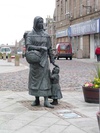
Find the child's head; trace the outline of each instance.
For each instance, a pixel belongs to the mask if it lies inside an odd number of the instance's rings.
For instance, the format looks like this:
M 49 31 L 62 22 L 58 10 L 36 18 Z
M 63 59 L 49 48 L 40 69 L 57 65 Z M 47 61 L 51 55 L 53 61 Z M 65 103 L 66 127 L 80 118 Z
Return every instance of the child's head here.
M 58 74 L 60 70 L 59 67 L 54 67 L 52 71 L 52 73 L 54 73 Z

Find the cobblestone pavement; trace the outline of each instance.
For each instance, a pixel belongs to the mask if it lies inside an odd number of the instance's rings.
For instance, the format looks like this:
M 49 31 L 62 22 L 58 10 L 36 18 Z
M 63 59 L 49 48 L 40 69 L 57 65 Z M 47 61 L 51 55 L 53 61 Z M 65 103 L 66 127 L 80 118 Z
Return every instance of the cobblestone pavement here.
M 62 90 L 70 90 L 70 91 L 74 89 L 75 90 L 80 90 L 82 85 L 83 85 L 83 83 L 87 81 L 92 79 L 94 75 L 93 72 L 94 74 L 95 63 L 88 63 L 75 60 L 74 59 L 72 60 L 58 59 L 60 60 L 56 60 L 56 64 L 58 64 L 60 68 L 60 83 Z M 28 90 L 28 79 L 29 69 L 25 69 L 27 70 L 17 71 L 19 72 L 6 73 L 0 74 L 0 90 L 9 90 L 20 91 L 24 91 Z M 27 63 L 25 58 L 22 58 L 20 61 L 21 63 L 27 65 L 28 67 L 28 63 Z M 53 67 L 51 63 L 50 65 L 51 71 Z

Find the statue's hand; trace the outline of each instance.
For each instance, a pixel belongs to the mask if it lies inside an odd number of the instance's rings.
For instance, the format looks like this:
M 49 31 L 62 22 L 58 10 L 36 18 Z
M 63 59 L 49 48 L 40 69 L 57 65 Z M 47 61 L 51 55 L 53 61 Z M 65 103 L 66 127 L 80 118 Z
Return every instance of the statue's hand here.
M 43 50 L 47 51 L 47 47 L 43 46 L 39 49 L 42 50 Z
M 52 63 L 54 65 L 55 64 L 55 60 L 51 60 L 50 63 Z
M 52 64 L 56 67 L 60 67 L 54 63 L 56 62 L 52 62 Z

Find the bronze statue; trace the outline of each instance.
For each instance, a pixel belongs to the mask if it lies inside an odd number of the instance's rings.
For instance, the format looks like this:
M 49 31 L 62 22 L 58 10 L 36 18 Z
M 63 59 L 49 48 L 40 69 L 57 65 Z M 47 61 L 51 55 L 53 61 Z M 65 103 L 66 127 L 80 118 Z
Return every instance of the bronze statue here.
M 32 106 L 36 106 L 40 105 L 40 101 L 39 97 L 43 96 L 44 98 L 44 105 L 45 107 L 54 108 L 54 106 L 49 103 L 48 98 L 48 97 L 52 95 L 51 92 L 51 85 L 49 69 L 49 62 L 50 59 L 50 63 L 54 64 L 55 62 L 52 50 L 51 40 L 50 37 L 45 31 L 43 27 L 43 18 L 38 16 L 34 18 L 34 23 L 32 31 L 27 34 L 26 39 L 26 50 L 27 48 L 26 55 L 26 59 L 30 65 L 29 78 L 28 86 L 29 90 L 29 94 L 35 96 L 35 100 L 32 104 Z M 49 60 L 48 61 L 48 56 L 49 58 Z
M 49 97 L 54 100 L 50 103 L 53 105 L 57 105 L 58 103 L 58 99 L 61 99 L 62 97 L 61 88 L 59 82 L 59 76 L 60 68 L 57 66 L 55 66 L 52 71 L 52 74 L 50 71 L 51 85 L 52 85 L 51 88 L 52 95 Z

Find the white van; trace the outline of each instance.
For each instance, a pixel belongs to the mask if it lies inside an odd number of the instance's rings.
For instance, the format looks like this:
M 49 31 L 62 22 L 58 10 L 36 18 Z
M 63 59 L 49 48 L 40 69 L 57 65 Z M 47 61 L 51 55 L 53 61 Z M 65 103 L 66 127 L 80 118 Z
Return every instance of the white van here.
M 1 47 L 0 49 L 0 53 L 3 53 L 1 54 L 6 53 L 6 57 L 8 58 L 8 54 L 11 54 L 11 48 L 9 47 Z

